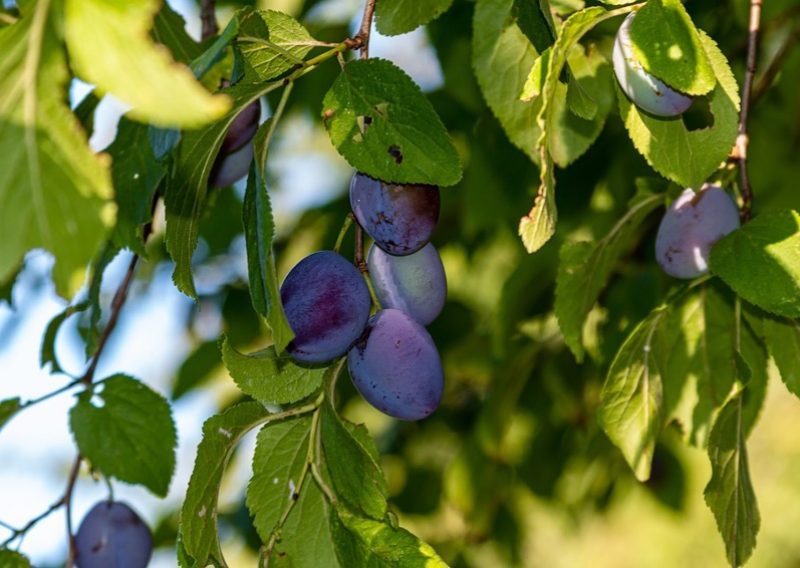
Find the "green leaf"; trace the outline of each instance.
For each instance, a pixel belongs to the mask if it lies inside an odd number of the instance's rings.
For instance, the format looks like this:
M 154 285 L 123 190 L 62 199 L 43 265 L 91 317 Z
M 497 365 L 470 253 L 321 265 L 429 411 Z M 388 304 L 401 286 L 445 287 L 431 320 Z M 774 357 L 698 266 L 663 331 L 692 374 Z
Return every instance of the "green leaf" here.
M 167 222 L 166 237 L 167 250 L 175 263 L 173 279 L 179 290 L 193 299 L 196 295 L 191 269 L 192 256 L 197 244 L 200 222 L 205 211 L 209 175 L 226 133 L 236 116 L 248 105 L 257 99 L 267 89 L 268 85 L 241 82 L 226 91 L 234 101 L 232 110 L 221 120 L 202 129 L 185 132 L 176 151 L 174 168 L 167 181 L 165 196 L 166 218 Z
M 294 363 L 290 357 L 277 355 L 273 346 L 249 355 L 241 354 L 233 348 L 227 338 L 223 338 L 221 349 L 223 361 L 230 374 L 242 392 L 262 402 L 272 404 L 285 404 L 302 400 L 319 389 L 327 368 L 323 367 L 303 367 Z
M 649 0 L 637 13 L 631 25 L 630 34 L 634 54 L 645 70 L 677 90 L 690 95 L 702 95 L 711 91 L 716 83 L 716 77 L 697 30 L 680 0 Z
M 61 296 L 70 296 L 81 285 L 85 269 L 105 235 L 104 213 L 111 190 L 107 158 L 96 155 L 88 149 L 85 135 L 66 104 L 65 88 L 69 75 L 57 28 L 57 10 L 48 10 L 49 1 L 41 1 L 30 7 L 32 13 L 13 25 L 0 29 L 0 141 L 0 151 L 4 164 L 0 179 L 0 279 L 6 280 L 28 250 L 41 247 L 53 253 L 56 259 L 53 275 L 57 291 Z
M 169 4 L 165 2 L 161 6 L 154 18 L 151 32 L 154 40 L 168 48 L 175 60 L 187 64 L 202 54 L 202 47 L 192 39 L 186 31 L 186 23 L 183 17 L 172 9 Z
M 0 401 L 0 431 L 4 427 L 6 423 L 10 421 L 16 413 L 22 409 L 21 399 L 18 397 L 12 398 Z
M 595 244 L 585 242 L 567 243 L 561 248 L 554 309 L 565 341 L 579 362 L 583 360 L 584 353 L 582 331 L 586 317 L 599 298 L 600 294 L 606 286 L 616 264 L 623 255 L 632 247 L 639 235 L 640 226 L 651 212 L 664 203 L 664 194 L 645 194 L 637 197 L 632 203 L 629 210 L 603 238 Z
M 725 543 L 726 555 L 731 566 L 737 567 L 743 565 L 752 553 L 756 543 L 756 536 L 760 527 L 760 517 L 750 477 L 745 440 L 745 434 L 742 424 L 743 400 L 741 394 L 728 402 L 723 408 L 714 425 L 709 438 L 708 452 L 712 468 L 712 476 L 704 492 L 705 500 L 714 515 L 719 530 Z
M 703 33 L 699 32 L 702 45 L 710 61 L 717 80 L 715 88 L 708 96 L 710 110 L 714 118 L 713 125 L 698 130 L 689 130 L 680 117 L 670 119 L 658 118 L 641 111 L 616 87 L 620 113 L 635 147 L 657 172 L 683 186 L 698 188 L 719 166 L 728 157 L 737 136 L 739 103 L 738 86 L 725 57 L 714 42 Z
M 268 81 L 276 78 L 301 63 L 312 47 L 313 39 L 304 27 L 292 17 L 280 12 L 269 10 L 254 10 L 246 8 L 239 12 L 239 30 L 237 41 L 239 48 L 249 68 L 260 81 Z
M 18 277 L 24 268 L 24 262 L 20 261 L 16 267 L 11 270 L 5 278 L 0 278 L 0 302 L 6 302 L 13 310 L 13 289 Z
M 459 157 L 446 129 L 431 104 L 411 78 L 397 66 L 386 60 L 373 58 L 348 62 L 323 100 L 323 116 L 332 143 L 343 157 L 356 169 L 378 179 L 398 183 L 422 183 L 443 186 L 454 185 L 462 178 L 462 170 Z
M 247 489 L 246 504 L 254 520 L 254 524 L 263 542 L 268 542 L 275 531 L 280 529 L 279 522 L 287 507 L 295 504 L 308 471 L 309 435 L 312 420 L 310 416 L 301 416 L 279 422 L 265 425 L 258 434 L 256 448 L 253 460 L 253 475 Z
M 294 336 L 286 318 L 280 296 L 273 247 L 275 231 L 271 205 L 266 185 L 265 165 L 254 159 L 248 178 L 243 207 L 243 219 L 251 297 L 254 309 L 267 320 L 272 331 L 272 338 L 277 353 L 283 352 Z M 269 136 L 274 131 L 271 120 L 264 123 L 256 134 L 254 142 L 256 156 L 266 156 Z
M 176 432 L 169 403 L 160 395 L 136 379 L 123 375 L 115 375 L 102 381 L 102 393 L 86 391 L 80 395 L 77 403 L 70 412 L 70 426 L 81 454 L 91 462 L 93 466 L 105 474 L 126 482 L 143 485 L 155 494 L 162 497 L 166 495 L 175 467 Z M 94 398 L 99 398 L 103 406 L 93 404 Z
M 226 97 L 211 94 L 196 81 L 189 69 L 174 62 L 165 50 L 159 48 L 151 41 L 148 31 L 161 2 L 154 0 L 143 0 L 136 2 L 119 2 L 111 0 L 66 0 L 65 13 L 65 37 L 71 63 L 80 77 L 132 107 L 129 114 L 134 119 L 165 127 L 196 128 L 220 117 L 228 111 L 230 104 Z
M 116 224 L 112 234 L 113 241 L 120 248 L 127 248 L 139 255 L 146 255 L 143 238 L 143 226 L 151 220 L 154 194 L 165 175 L 167 170 L 166 165 L 155 158 L 149 136 L 149 127 L 122 117 L 119 123 L 116 138 L 107 151 L 112 157 L 112 177 L 118 211 Z
M 217 565 L 224 565 L 219 539 L 217 523 L 217 503 L 222 477 L 233 450 L 246 433 L 269 419 L 269 413 L 262 404 L 255 402 L 244 402 L 229 408 L 220 414 L 211 417 L 203 424 L 203 437 L 198 447 L 195 463 L 181 511 L 179 530 L 179 537 L 183 546 L 184 553 L 194 560 L 194 566 L 204 567 L 213 562 Z
M 18 552 L 7 549 L 0 549 L 0 565 L 4 568 L 31 568 L 31 564 L 27 558 Z
M 712 272 L 720 277 L 742 298 L 771 313 L 792 318 L 800 317 L 800 213 L 790 210 L 780 210 L 763 213 L 737 230 L 720 240 L 711 250 L 710 267 Z
M 541 88 L 541 95 L 535 99 L 543 101 L 535 120 L 541 133 L 536 143 L 539 150 L 540 172 L 540 182 L 531 211 L 521 219 L 518 232 L 527 251 L 533 253 L 542 247 L 554 235 L 557 218 L 555 199 L 554 158 L 568 160 L 575 157 L 551 148 L 553 136 L 550 132 L 564 126 L 563 116 L 559 119 L 558 108 L 566 109 L 565 104 L 566 90 L 559 80 L 562 70 L 573 47 L 584 34 L 603 21 L 629 11 L 629 7 L 608 12 L 600 7 L 590 7 L 575 13 L 565 21 L 557 38 L 551 49 L 547 65 L 540 63 L 539 67 L 533 66 L 528 78 L 534 78 L 546 69 L 546 76 Z M 574 151 L 579 155 L 587 141 L 585 137 Z M 598 129 L 589 142 L 600 133 Z M 522 96 L 531 95 L 527 90 Z M 531 80 L 525 84 L 530 88 Z M 573 137 L 573 144 L 577 138 Z
M 269 566 L 275 565 L 279 568 L 348 568 L 355 565 L 339 564 L 334 551 L 334 539 L 329 521 L 330 515 L 329 506 L 322 492 L 312 478 L 308 475 L 303 486 L 300 490 L 300 496 L 283 526 L 280 541 L 275 545 L 274 554 L 270 557 Z
M 767 347 L 779 370 L 782 380 L 790 392 L 800 397 L 800 321 L 766 317 L 763 321 L 763 330 Z
M 410 32 L 422 25 L 426 24 L 435 19 L 448 10 L 452 4 L 454 0 L 429 0 L 422 2 L 415 0 L 386 0 L 376 2 L 375 13 L 376 27 L 381 34 L 389 36 L 399 35 Z
M 47 364 L 51 364 L 50 373 L 63 373 L 64 371 L 58 361 L 55 351 L 55 343 L 58 332 L 61 326 L 68 318 L 77 313 L 85 311 L 89 306 L 89 302 L 81 302 L 81 303 L 67 306 L 64 310 L 51 319 L 45 331 L 40 352 L 40 367 L 44 368 Z
M 619 448 L 639 481 L 646 481 L 649 477 L 655 445 L 664 423 L 663 387 L 660 367 L 653 351 L 655 345 L 660 339 L 657 335 L 663 333 L 663 325 L 668 308 L 662 307 L 655 310 L 635 328 L 621 347 L 612 363 L 601 393 L 601 405 L 598 417 L 600 424 L 614 444 Z
M 331 527 L 336 547 L 336 554 L 342 566 L 356 566 L 363 568 L 443 568 L 447 566 L 437 554 L 433 548 L 402 528 L 394 528 L 388 524 L 357 516 L 340 507 L 331 512 Z
M 555 38 L 547 18 L 543 10 L 548 9 L 548 6 L 542 6 L 540 1 L 520 0 L 513 0 L 512 13 L 517 25 L 536 49 L 540 53 L 552 45 Z
M 217 371 L 222 362 L 218 341 L 210 340 L 200 344 L 186 357 L 178 370 L 171 397 L 174 402 L 207 380 Z
M 502 126 L 511 142 L 533 160 L 538 162 L 537 142 L 541 134 L 535 121 L 542 103 L 539 99 L 528 105 L 519 99 L 529 73 L 538 57 L 538 53 L 523 32 L 515 23 L 512 16 L 514 0 L 478 0 L 475 7 L 472 38 L 473 65 L 480 88 L 489 107 Z
M 368 450 L 348 431 L 330 404 L 325 404 L 321 410 L 321 422 L 320 427 L 322 444 L 329 473 L 339 496 L 355 509 L 360 511 L 370 517 L 381 520 L 386 514 L 387 508 L 386 499 L 387 487 L 380 467 Z
M 85 342 L 84 352 L 87 360 L 95 353 L 101 332 L 100 325 L 102 310 L 100 303 L 100 299 L 102 280 L 105 270 L 120 251 L 112 242 L 108 241 L 97 254 L 90 267 L 89 285 L 87 301 L 88 318 L 84 317 L 79 322 L 79 328 Z

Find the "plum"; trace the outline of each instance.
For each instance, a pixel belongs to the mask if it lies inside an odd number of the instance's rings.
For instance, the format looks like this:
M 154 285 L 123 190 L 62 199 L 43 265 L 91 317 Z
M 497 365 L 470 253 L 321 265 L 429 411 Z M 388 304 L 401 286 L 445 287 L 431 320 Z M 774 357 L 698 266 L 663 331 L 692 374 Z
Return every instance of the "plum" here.
M 705 184 L 697 195 L 691 188 L 684 190 L 666 211 L 661 221 L 656 238 L 656 259 L 666 273 L 677 278 L 691 279 L 708 272 L 708 261 L 711 248 L 719 239 L 740 227 L 740 218 L 738 208 L 732 199 L 720 186 Z
M 247 175 L 253 158 L 254 150 L 252 143 L 248 143 L 236 151 L 226 156 L 219 155 L 213 164 L 209 179 L 209 186 L 215 188 L 220 188 L 229 186 Z
M 94 506 L 83 519 L 75 536 L 76 556 L 75 561 L 77 568 L 144 568 L 148 565 L 152 551 L 152 537 L 149 529 L 133 509 L 123 502 L 103 501 Z
M 260 117 L 260 102 L 256 100 L 242 109 L 234 119 L 227 131 L 213 165 L 209 177 L 209 186 L 213 188 L 227 187 L 247 175 L 253 158 L 253 151 L 252 140 L 257 130 Z
M 437 186 L 414 184 L 393 184 L 374 179 L 362 173 L 356 172 L 353 177 L 350 186 L 350 200 L 352 209 L 357 220 L 366 233 L 373 238 L 379 247 L 390 254 L 401 256 L 411 254 L 419 250 L 428 243 L 438 220 L 440 205 L 439 190 Z
M 389 308 L 380 311 L 370 319 L 364 332 L 348 353 L 348 368 L 355 387 L 368 402 L 383 413 L 402 420 L 420 420 L 434 412 L 440 403 L 443 390 L 443 371 L 440 356 L 430 335 L 423 326 L 402 311 Z
M 428 243 L 417 252 L 406 256 L 392 256 L 373 244 L 368 252 L 368 267 L 377 296 L 383 308 L 394 308 L 403 311 L 424 326 L 432 322 L 440 313 L 445 303 L 447 290 L 446 277 L 440 256 L 432 244 Z
M 369 317 L 371 300 L 367 286 L 359 270 L 342 256 L 332 251 L 319 251 L 306 257 L 291 269 L 281 285 L 280 294 L 287 320 L 295 336 L 286 349 L 295 360 L 305 363 L 324 363 L 343 355 L 362 333 Z
M 646 71 L 636 57 L 634 53 L 630 36 L 630 27 L 637 12 L 632 12 L 624 20 L 617 33 L 613 49 L 613 65 L 616 76 L 622 90 L 635 105 L 648 113 L 661 117 L 675 117 L 687 110 L 692 103 L 692 98 L 673 89 Z

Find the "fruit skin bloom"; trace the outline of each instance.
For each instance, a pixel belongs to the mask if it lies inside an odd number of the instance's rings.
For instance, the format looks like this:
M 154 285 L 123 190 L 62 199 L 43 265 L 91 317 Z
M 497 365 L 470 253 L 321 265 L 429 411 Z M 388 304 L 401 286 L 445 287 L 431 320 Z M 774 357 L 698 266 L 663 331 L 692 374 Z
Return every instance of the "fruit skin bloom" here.
M 656 238 L 656 258 L 663 270 L 669 275 L 677 278 L 688 279 L 697 277 L 708 272 L 708 262 L 711 248 L 718 240 L 740 227 L 739 210 L 730 196 L 720 186 L 705 184 L 697 194 L 690 188 L 685 190 L 671 205 L 665 213 L 660 224 Z
M 150 531 L 133 509 L 123 502 L 103 501 L 94 506 L 84 518 L 75 536 L 76 556 L 76 567 L 81 568 L 147 568 L 152 552 L 152 537 Z
M 630 36 L 630 27 L 637 12 L 632 12 L 624 20 L 617 33 L 613 50 L 613 65 L 616 77 L 622 90 L 633 103 L 642 110 L 659 117 L 675 117 L 686 111 L 692 103 L 692 98 L 676 91 L 657 78 L 646 71 L 635 56 Z

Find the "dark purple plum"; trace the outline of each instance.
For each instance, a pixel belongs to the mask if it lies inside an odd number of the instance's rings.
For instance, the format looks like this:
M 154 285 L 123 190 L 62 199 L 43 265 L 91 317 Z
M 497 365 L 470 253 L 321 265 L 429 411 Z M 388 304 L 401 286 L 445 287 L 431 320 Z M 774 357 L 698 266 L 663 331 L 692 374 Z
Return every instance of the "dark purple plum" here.
M 135 511 L 123 502 L 103 501 L 94 506 L 83 519 L 75 536 L 76 554 L 75 562 L 78 568 L 147 568 L 152 552 L 152 537 L 150 531 Z
M 359 270 L 342 256 L 332 251 L 320 251 L 306 257 L 293 267 L 282 283 L 280 293 L 287 320 L 296 337 L 286 349 L 295 360 L 305 363 L 325 363 L 343 355 L 362 333 L 369 317 L 371 300 L 367 286 Z
M 368 402 L 383 413 L 402 420 L 420 420 L 432 414 L 440 404 L 443 390 L 443 371 L 440 356 L 430 334 L 418 323 L 404 312 L 394 309 L 383 309 L 370 319 L 363 334 L 348 353 L 348 367 L 355 387 Z
M 730 196 L 719 186 L 705 184 L 697 194 L 691 189 L 686 189 L 671 205 L 664 214 L 656 236 L 656 258 L 662 268 L 667 274 L 678 278 L 689 279 L 705 274 L 708 270 L 708 261 L 711 248 L 718 240 L 736 229 L 740 226 L 739 210 Z
M 220 154 L 226 155 L 236 151 L 252 140 L 258 128 L 260 117 L 260 102 L 257 100 L 247 106 L 236 116 L 228 130 L 222 143 L 220 150 Z
M 352 209 L 360 225 L 375 241 L 379 247 L 390 254 L 401 256 L 411 254 L 419 250 L 428 243 L 438 220 L 440 205 L 439 190 L 437 186 L 414 184 L 394 184 L 383 182 L 357 172 L 353 176 L 350 186 L 350 200 Z
M 447 286 L 445 273 L 440 256 L 433 245 L 429 243 L 418 251 L 408 256 L 395 256 L 387 253 L 375 245 L 371 246 L 368 255 L 368 268 L 377 296 L 383 308 L 393 308 L 403 311 L 424 326 L 432 322 L 440 313 L 446 300 Z
M 238 150 L 226 156 L 218 155 L 212 168 L 209 178 L 209 186 L 216 188 L 226 187 L 241 179 L 247 175 L 253 158 L 254 150 L 252 144 L 247 144 Z

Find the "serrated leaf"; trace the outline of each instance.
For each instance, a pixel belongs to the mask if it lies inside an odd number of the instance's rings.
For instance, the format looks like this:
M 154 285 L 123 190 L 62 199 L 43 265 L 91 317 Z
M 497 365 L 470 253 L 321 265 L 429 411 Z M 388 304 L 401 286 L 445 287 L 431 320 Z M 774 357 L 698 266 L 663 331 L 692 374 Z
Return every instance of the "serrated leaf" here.
M 649 477 L 656 440 L 664 424 L 663 388 L 661 370 L 653 350 L 654 346 L 661 339 L 656 335 L 661 333 L 668 309 L 663 306 L 655 310 L 635 328 L 622 345 L 611 365 L 601 393 L 601 404 L 598 417 L 601 426 L 612 441 L 621 451 L 639 481 L 646 481 Z
M 298 499 L 300 490 L 308 471 L 309 434 L 312 420 L 310 416 L 301 416 L 272 424 L 265 425 L 258 434 L 256 448 L 253 460 L 253 476 L 248 485 L 246 499 L 247 506 L 254 519 L 254 524 L 263 542 L 268 542 L 275 531 L 280 529 L 279 522 L 285 510 Z
M 795 320 L 772 318 L 766 317 L 763 321 L 763 330 L 767 347 L 779 370 L 782 379 L 788 390 L 800 398 L 800 322 Z
M 265 164 L 258 159 L 251 164 L 243 206 L 243 219 L 251 297 L 254 309 L 267 320 L 272 331 L 272 338 L 277 353 L 283 352 L 290 341 L 295 337 L 286 319 L 280 295 L 273 249 L 273 242 L 275 229 L 270 200 L 266 185 Z M 254 139 L 254 155 L 266 157 L 269 142 L 269 134 L 274 131 L 269 120 L 261 126 Z
M 519 99 L 530 71 L 538 57 L 537 51 L 512 18 L 513 0 L 478 0 L 474 11 L 472 49 L 474 70 L 482 93 L 494 115 L 498 120 L 512 143 L 533 160 L 539 162 L 537 143 L 540 133 L 536 120 L 542 102 L 537 100 L 528 105 Z
M 58 332 L 64 322 L 70 317 L 87 309 L 89 306 L 89 302 L 81 302 L 81 303 L 67 306 L 64 310 L 52 318 L 48 324 L 42 339 L 42 343 L 40 351 L 40 367 L 44 368 L 48 364 L 50 364 L 50 373 L 62 373 L 63 369 L 59 363 L 55 351 L 55 343 Z
M 342 566 L 356 566 L 363 568 L 446 568 L 447 566 L 432 547 L 402 528 L 394 528 L 388 524 L 357 516 L 340 507 L 331 512 L 331 527 L 336 547 L 336 554 Z
M 711 271 L 722 278 L 740 297 L 767 311 L 778 315 L 795 318 L 800 316 L 800 214 L 792 210 L 781 210 L 763 213 L 737 230 L 720 240 L 711 250 L 710 265 Z
M 217 523 L 217 501 L 222 477 L 229 459 L 233 450 L 245 434 L 269 419 L 269 413 L 262 404 L 255 402 L 244 402 L 231 407 L 219 414 L 211 417 L 203 424 L 203 437 L 198 447 L 197 454 L 181 512 L 179 531 L 179 536 L 184 554 L 194 559 L 194 566 L 204 567 L 213 562 L 217 565 L 224 565 L 219 539 Z
M 616 87 L 621 117 L 636 148 L 653 168 L 662 175 L 685 187 L 699 188 L 729 155 L 737 136 L 739 103 L 738 86 L 725 57 L 714 42 L 704 32 L 699 32 L 702 45 L 710 61 L 717 80 L 715 88 L 708 96 L 710 110 L 714 118 L 713 125 L 700 129 L 689 131 L 681 117 L 670 119 L 657 118 L 641 111 Z
M 386 498 L 387 489 L 383 474 L 375 459 L 345 427 L 330 404 L 325 404 L 321 410 L 320 428 L 322 444 L 329 473 L 339 496 L 353 508 L 375 519 L 382 519 L 386 514 L 387 509 Z
M 375 13 L 376 27 L 381 34 L 389 36 L 399 35 L 410 32 L 422 25 L 426 24 L 435 19 L 448 10 L 452 4 L 454 0 L 429 0 L 422 2 L 415 0 L 386 0 L 382 2 L 376 2 Z
M 118 211 L 116 224 L 112 233 L 113 242 L 120 248 L 127 248 L 138 255 L 145 255 L 142 227 L 152 219 L 153 195 L 167 172 L 166 164 L 156 159 L 151 146 L 148 126 L 122 117 L 119 123 L 116 138 L 107 151 L 112 157 L 112 177 Z
M 23 408 L 20 397 L 15 397 L 0 401 L 0 431 L 4 427 L 6 423 L 10 421 L 17 412 Z
M 641 196 L 632 203 L 630 209 L 603 238 L 594 245 L 586 242 L 568 243 L 561 248 L 554 309 L 565 341 L 580 363 L 584 355 L 582 332 L 586 317 L 607 284 L 613 269 L 620 257 L 630 249 L 638 235 L 640 226 L 651 212 L 664 203 L 664 194 L 650 194 Z
M 554 235 L 557 218 L 555 201 L 555 182 L 553 168 L 553 162 L 556 155 L 567 160 L 566 153 L 554 154 L 548 140 L 552 135 L 548 131 L 563 126 L 563 121 L 558 121 L 557 116 L 559 105 L 564 103 L 565 91 L 559 96 L 560 76 L 571 50 L 584 34 L 603 21 L 629 11 L 629 7 L 608 12 L 600 7 L 590 7 L 575 13 L 565 21 L 553 46 L 547 63 L 545 80 L 541 88 L 541 94 L 536 100 L 542 100 L 541 107 L 535 118 L 540 132 L 536 144 L 539 151 L 540 173 L 540 182 L 531 211 L 520 220 L 519 233 L 527 252 L 533 253 L 543 246 Z M 545 66 L 540 64 L 540 69 L 532 68 L 530 74 L 541 73 Z
M 227 338 L 223 338 L 221 349 L 223 361 L 230 374 L 242 392 L 260 401 L 271 404 L 284 404 L 302 400 L 320 388 L 327 367 L 303 367 L 295 364 L 289 356 L 278 356 L 273 346 L 249 355 L 241 354 L 233 348 Z
M 125 375 L 115 375 L 102 381 L 102 392 L 85 392 L 80 395 L 76 404 L 70 411 L 70 426 L 80 452 L 94 467 L 108 476 L 130 483 L 143 485 L 155 494 L 162 497 L 166 495 L 175 467 L 176 431 L 169 403 L 160 395 L 141 382 Z M 98 397 L 102 402 L 102 406 L 96 406 L 92 401 Z
M 340 564 L 337 560 L 334 550 L 334 539 L 329 522 L 330 508 L 322 492 L 313 479 L 309 475 L 300 491 L 300 496 L 285 523 L 281 532 L 281 539 L 277 543 L 268 564 L 280 568 L 349 568 L 354 565 Z
M 249 68 L 260 81 L 268 81 L 276 78 L 301 63 L 306 55 L 311 49 L 313 39 L 302 25 L 293 18 L 281 12 L 269 10 L 254 10 L 246 8 L 238 13 L 239 29 L 237 44 Z
M 712 476 L 704 492 L 705 500 L 714 515 L 719 530 L 725 543 L 726 555 L 731 566 L 736 567 L 743 565 L 752 553 L 756 543 L 756 537 L 760 527 L 760 516 L 750 477 L 742 418 L 743 407 L 742 394 L 728 401 L 719 414 L 709 437 L 708 452 L 712 468 Z
M 195 79 L 189 69 L 173 61 L 166 50 L 160 49 L 150 40 L 148 33 L 160 3 L 155 0 L 144 0 L 136 2 L 116 2 L 112 0 L 65 0 L 65 37 L 71 63 L 83 79 L 131 106 L 130 116 L 138 120 L 165 127 L 195 128 L 221 117 L 230 109 L 230 101 L 225 97 L 209 93 Z
M 384 181 L 399 183 L 420 183 L 444 186 L 454 185 L 462 178 L 462 169 L 459 157 L 448 133 L 430 102 L 410 77 L 390 61 L 374 58 L 350 62 L 346 65 L 325 96 L 323 103 L 324 122 L 332 143 L 343 157 L 357 170 Z
M 86 137 L 66 104 L 65 88 L 69 75 L 57 28 L 58 10 L 48 10 L 49 1 L 41 1 L 30 7 L 31 12 L 13 25 L 0 29 L 0 137 L 0 153 L 5 164 L 0 175 L 0 274 L 0 280 L 6 280 L 28 250 L 40 247 L 50 251 L 57 259 L 53 272 L 57 293 L 69 297 L 81 285 L 83 272 L 107 232 L 102 215 L 112 191 L 107 159 L 96 155 L 89 150 Z
M 180 291 L 194 299 L 196 295 L 191 269 L 192 256 L 197 244 L 200 222 L 205 211 L 208 189 L 208 178 L 226 132 L 237 115 L 248 105 L 257 99 L 269 86 L 242 82 L 226 91 L 233 100 L 233 108 L 223 119 L 202 129 L 185 132 L 175 154 L 175 164 L 166 184 L 165 201 L 167 226 L 166 231 L 166 244 L 168 252 L 175 263 L 173 280 Z
M 716 77 L 699 36 L 698 32 L 680 0 L 649 0 L 637 13 L 630 27 L 630 35 L 633 52 L 644 69 L 665 83 L 681 92 L 694 96 L 706 94 L 714 88 Z
M 31 565 L 28 559 L 23 555 L 18 552 L 7 549 L 0 549 L 0 565 L 4 568 L 31 568 Z

